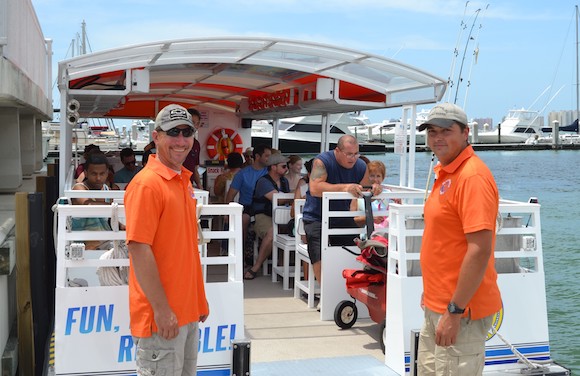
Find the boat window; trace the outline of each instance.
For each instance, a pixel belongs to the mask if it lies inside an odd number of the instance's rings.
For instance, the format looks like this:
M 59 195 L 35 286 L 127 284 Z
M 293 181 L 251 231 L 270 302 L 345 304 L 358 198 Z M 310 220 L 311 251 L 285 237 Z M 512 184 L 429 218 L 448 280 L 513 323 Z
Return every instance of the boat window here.
M 320 133 L 321 129 L 321 125 L 319 124 L 309 124 L 297 123 L 292 126 L 293 127 L 288 128 L 288 131 L 299 132 L 303 132 Z M 336 127 L 332 127 L 330 131 L 330 133 L 339 134 L 344 134 L 345 132 Z

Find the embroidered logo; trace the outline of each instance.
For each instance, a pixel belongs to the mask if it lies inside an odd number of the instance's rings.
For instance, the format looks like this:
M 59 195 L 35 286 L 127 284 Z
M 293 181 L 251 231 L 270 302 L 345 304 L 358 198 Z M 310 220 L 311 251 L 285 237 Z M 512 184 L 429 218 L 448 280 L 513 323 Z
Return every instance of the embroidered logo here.
M 169 119 L 170 121 L 181 120 L 188 120 L 188 115 L 187 111 L 181 108 L 174 108 L 169 111 Z
M 440 188 L 440 195 L 441 195 L 445 194 L 447 190 L 451 187 L 451 179 L 447 179 L 447 180 L 443 182 Z

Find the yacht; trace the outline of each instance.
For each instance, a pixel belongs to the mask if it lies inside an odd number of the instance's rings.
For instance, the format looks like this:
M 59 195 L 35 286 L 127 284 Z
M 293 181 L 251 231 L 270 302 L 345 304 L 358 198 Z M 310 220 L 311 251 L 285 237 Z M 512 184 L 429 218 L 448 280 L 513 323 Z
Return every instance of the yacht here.
M 128 133 L 124 126 L 122 133 L 124 136 L 120 143 L 120 148 L 124 148 L 128 147 L 138 151 L 142 152 L 145 146 L 149 144 L 151 140 L 151 134 L 155 127 L 155 122 L 151 120 L 147 119 L 143 120 L 139 119 L 140 120 L 133 120 Z
M 541 134 L 541 130 L 543 118 L 538 111 L 523 109 L 511 109 L 501 124 L 501 129 L 496 129 L 478 132 L 476 143 L 492 144 L 501 143 L 524 143 L 531 137 Z
M 84 147 L 89 144 L 95 144 L 103 151 L 110 151 L 119 150 L 121 137 L 117 132 L 113 125 L 107 124 L 103 125 L 99 124 L 91 124 L 86 120 L 81 120 L 72 127 L 72 140 L 73 150 L 84 150 Z M 46 155 L 53 153 L 58 152 L 60 148 L 60 122 L 53 121 L 49 122 L 43 122 L 42 126 L 43 138 L 46 144 Z
M 316 116 L 305 116 L 281 119 L 278 132 L 279 144 L 279 149 L 286 154 L 317 154 L 320 150 L 322 117 L 318 115 Z M 360 124 L 360 119 L 353 119 L 353 115 L 346 113 L 340 114 L 329 114 L 328 119 L 330 126 L 328 137 L 331 149 L 335 148 L 341 136 L 347 134 L 353 134 L 348 127 L 356 124 Z M 264 144 L 271 145 L 272 131 L 272 124 L 266 121 L 252 121 L 252 146 L 259 144 Z M 385 153 L 385 145 L 381 143 L 363 142 L 359 141 L 360 153 Z
M 397 127 L 401 124 L 401 119 L 393 120 L 385 121 L 372 129 L 372 140 L 390 144 L 394 144 L 395 135 Z M 422 109 L 417 113 L 416 118 L 416 127 L 418 128 L 422 123 L 426 121 L 430 110 L 426 109 Z M 426 132 L 417 130 L 415 134 L 416 141 L 416 145 L 425 144 L 426 140 Z

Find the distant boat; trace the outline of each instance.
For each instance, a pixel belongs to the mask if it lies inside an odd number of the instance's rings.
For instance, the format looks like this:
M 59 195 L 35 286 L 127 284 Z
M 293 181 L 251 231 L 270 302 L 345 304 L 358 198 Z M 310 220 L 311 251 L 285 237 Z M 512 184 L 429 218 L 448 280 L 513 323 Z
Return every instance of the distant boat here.
M 522 108 L 510 110 L 502 122 L 500 127 L 493 130 L 478 132 L 477 138 L 474 143 L 488 144 L 507 143 L 524 143 L 532 136 L 541 135 L 542 118 L 539 112 Z
M 119 150 L 121 138 L 114 127 L 110 125 L 93 125 L 84 119 L 73 126 L 72 131 L 72 137 L 71 141 L 73 146 L 73 150 L 83 151 L 86 145 L 93 144 L 97 145 L 103 152 Z M 42 128 L 43 134 L 43 138 L 47 144 L 47 155 L 52 152 L 60 151 L 60 122 L 44 122 Z
M 385 120 L 381 123 L 370 124 L 370 136 L 369 141 L 378 142 L 389 144 L 393 144 L 394 142 L 396 130 L 397 126 L 401 124 L 401 119 L 392 119 L 390 120 Z M 427 120 L 429 110 L 423 109 L 416 114 L 416 127 L 418 127 Z M 415 141 L 416 145 L 424 145 L 426 141 L 426 131 L 415 131 Z
M 149 144 L 151 140 L 151 134 L 155 127 L 155 122 L 151 120 L 148 119 L 144 120 L 133 120 L 130 128 L 128 132 L 123 128 L 123 136 L 119 146 L 121 148 L 131 148 L 137 151 L 142 152 L 145 146 Z
M 561 145 L 572 144 L 580 144 L 580 136 L 578 133 L 578 118 L 573 123 L 566 126 L 559 126 L 559 132 L 565 132 L 560 134 L 559 135 L 559 142 Z M 526 140 L 526 144 L 553 144 L 553 129 L 549 127 L 542 128 L 543 135 L 537 135 L 533 136 Z
M 321 132 L 322 116 L 306 116 L 281 119 L 279 123 L 278 140 L 279 138 L 279 149 L 286 154 L 316 154 L 320 152 Z M 330 126 L 330 130 L 328 135 L 330 146 L 330 150 L 336 147 L 339 138 L 343 135 L 352 133 L 349 127 L 360 122 L 352 114 L 345 113 L 341 114 L 332 114 L 328 115 L 328 121 Z M 266 121 L 252 121 L 252 146 L 263 144 L 271 145 L 272 139 L 272 124 Z M 381 143 L 363 142 L 359 141 L 359 149 L 361 153 L 385 153 L 385 145 Z

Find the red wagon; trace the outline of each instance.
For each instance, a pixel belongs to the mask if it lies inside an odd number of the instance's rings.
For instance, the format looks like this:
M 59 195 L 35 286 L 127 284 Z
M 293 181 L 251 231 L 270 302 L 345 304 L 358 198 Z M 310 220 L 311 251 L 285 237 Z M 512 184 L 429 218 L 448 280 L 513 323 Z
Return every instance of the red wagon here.
M 341 328 L 346 329 L 351 328 L 356 322 L 358 315 L 356 304 L 357 300 L 363 303 L 368 309 L 371 319 L 380 325 L 380 344 L 383 354 L 385 350 L 384 339 L 385 329 L 386 303 L 386 265 L 387 245 L 388 241 L 383 234 L 371 236 L 371 240 L 361 241 L 357 244 L 361 250 L 361 254 L 356 259 L 364 265 L 362 269 L 345 269 L 342 273 L 346 281 L 346 291 L 354 300 L 344 300 L 339 303 L 335 309 L 334 314 L 335 323 Z M 343 248 L 354 254 L 354 253 L 345 247 Z

